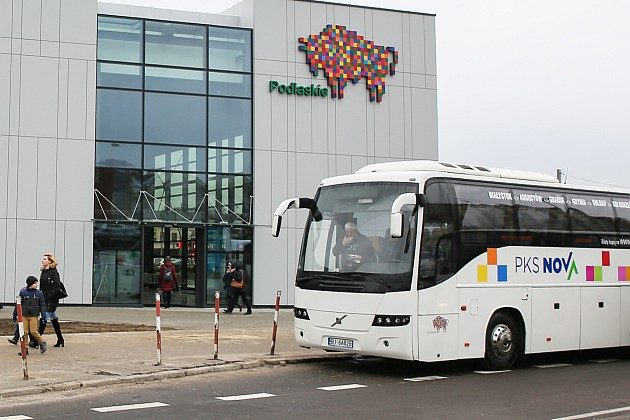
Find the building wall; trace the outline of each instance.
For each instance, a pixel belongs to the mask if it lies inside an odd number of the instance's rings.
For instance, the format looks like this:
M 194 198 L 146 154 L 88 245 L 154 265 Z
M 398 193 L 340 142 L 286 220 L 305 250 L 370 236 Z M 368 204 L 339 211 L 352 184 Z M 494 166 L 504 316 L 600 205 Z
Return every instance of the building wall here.
M 0 259 L 4 262 L 0 271 L 0 301 L 11 302 L 28 275 L 38 275 L 41 257 L 45 251 L 53 251 L 60 260 L 60 272 L 69 294 L 66 303 L 92 303 L 92 236 L 94 147 L 96 30 L 96 0 L 0 0 Z
M 290 212 L 284 219 L 283 231 L 279 238 L 272 238 L 270 232 L 271 217 L 276 206 L 285 198 L 297 196 L 312 197 L 323 178 L 352 172 L 367 164 L 393 160 L 438 159 L 437 122 L 437 90 L 434 16 L 315 2 L 286 0 L 246 1 L 226 12 L 253 18 L 254 38 L 254 224 L 254 305 L 268 305 L 273 303 L 276 290 L 282 290 L 282 304 L 294 304 L 293 284 L 303 227 L 307 214 L 304 210 Z M 380 103 L 370 102 L 364 79 L 355 85 L 347 84 L 343 100 L 269 93 L 269 81 L 327 86 L 321 70 L 318 77 L 313 77 L 306 62 L 305 53 L 298 50 L 298 38 L 320 33 L 327 24 L 343 25 L 381 46 L 394 46 L 400 55 L 395 75 L 386 77 L 387 91 Z

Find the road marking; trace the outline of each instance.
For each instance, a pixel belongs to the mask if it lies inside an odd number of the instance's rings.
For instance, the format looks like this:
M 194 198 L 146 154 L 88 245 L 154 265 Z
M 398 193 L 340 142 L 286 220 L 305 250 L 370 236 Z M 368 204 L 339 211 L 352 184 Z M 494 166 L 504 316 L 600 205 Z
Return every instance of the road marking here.
M 349 384 L 347 385 L 330 386 L 324 387 L 319 387 L 316 389 L 320 390 L 331 391 L 343 390 L 360 388 L 364 388 L 366 387 L 365 385 L 355 384 Z
M 606 363 L 617 362 L 620 360 L 618 359 L 599 359 L 595 360 L 591 360 L 591 362 L 596 363 Z
M 502 373 L 511 372 L 511 370 L 502 370 L 498 371 L 474 371 L 474 373 L 478 374 L 482 374 L 486 375 L 493 374 Z
M 630 406 L 628 406 L 619 408 L 600 411 L 581 414 L 565 417 L 553 419 L 554 420 L 572 420 L 588 418 L 605 415 L 618 413 L 630 411 Z
M 416 382 L 431 381 L 435 380 L 446 379 L 446 377 L 440 376 L 424 376 L 426 377 L 406 378 L 403 380 L 407 381 Z
M 150 403 L 145 403 L 125 405 L 114 406 L 94 408 L 90 410 L 103 413 L 106 412 L 111 412 L 131 410 L 144 409 L 149 408 L 164 407 L 169 406 L 169 404 L 158 402 L 154 402 Z
M 215 398 L 221 400 L 226 401 L 236 401 L 254 399 L 263 398 L 274 397 L 277 395 L 266 393 L 258 393 L 254 394 L 250 394 L 240 395 L 221 397 L 217 397 Z
M 6 416 L 0 417 L 0 420 L 32 420 L 32 418 L 24 415 L 15 415 L 13 416 Z
M 553 364 L 548 364 L 538 365 L 534 365 L 535 368 L 539 368 L 543 369 L 550 368 L 564 367 L 571 366 L 571 364 L 560 363 L 557 363 Z

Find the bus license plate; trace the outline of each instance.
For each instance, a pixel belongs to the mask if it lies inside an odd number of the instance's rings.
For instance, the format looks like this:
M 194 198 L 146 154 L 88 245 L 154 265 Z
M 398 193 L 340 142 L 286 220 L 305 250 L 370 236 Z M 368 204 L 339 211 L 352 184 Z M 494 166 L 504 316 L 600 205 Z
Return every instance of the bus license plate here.
M 352 349 L 353 347 L 353 339 L 328 337 L 328 346 L 330 347 L 334 347 L 348 349 Z

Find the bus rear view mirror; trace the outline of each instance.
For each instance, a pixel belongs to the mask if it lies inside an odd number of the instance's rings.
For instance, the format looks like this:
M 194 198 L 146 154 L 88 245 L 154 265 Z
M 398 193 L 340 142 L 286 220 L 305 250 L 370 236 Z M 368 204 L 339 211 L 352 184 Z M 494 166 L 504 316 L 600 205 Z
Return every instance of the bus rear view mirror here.
M 283 214 L 289 209 L 294 208 L 305 208 L 309 209 L 315 221 L 322 221 L 322 216 L 314 200 L 310 198 L 292 198 L 283 201 L 275 210 L 272 222 L 272 236 L 278 237 L 280 232 Z
M 401 211 L 404 206 L 409 205 L 423 207 L 425 204 L 425 198 L 423 194 L 413 193 L 404 193 L 397 197 L 392 204 L 390 224 L 390 231 L 392 238 L 399 238 L 403 236 L 404 219 Z

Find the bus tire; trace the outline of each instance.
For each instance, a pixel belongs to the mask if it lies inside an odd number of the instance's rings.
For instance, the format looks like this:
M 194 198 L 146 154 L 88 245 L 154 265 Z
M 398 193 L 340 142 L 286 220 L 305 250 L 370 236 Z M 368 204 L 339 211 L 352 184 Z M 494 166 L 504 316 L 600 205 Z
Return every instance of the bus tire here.
M 519 356 L 520 342 L 520 332 L 518 325 L 510 315 L 500 312 L 496 312 L 491 318 L 486 331 L 485 362 L 486 367 L 492 370 L 506 370 L 511 368 L 514 364 Z

